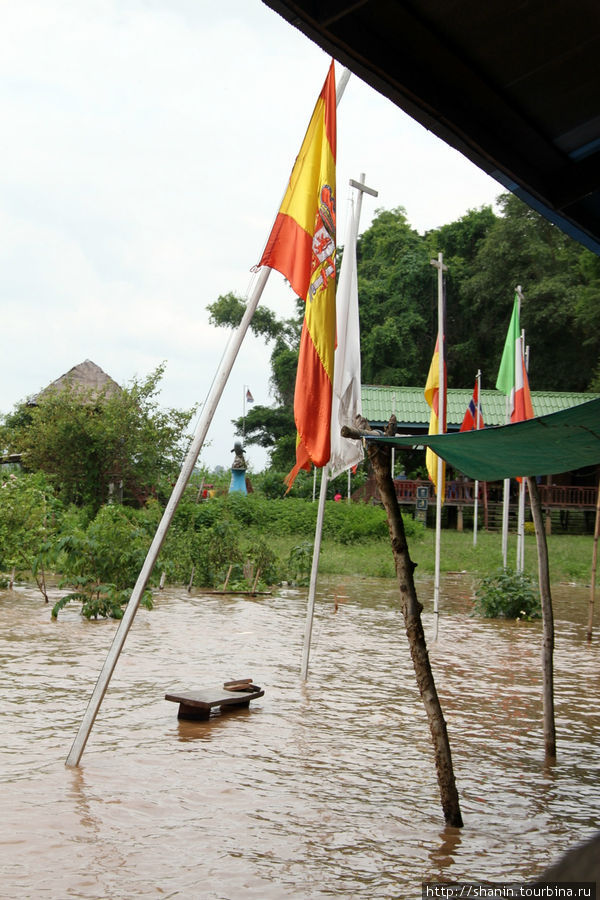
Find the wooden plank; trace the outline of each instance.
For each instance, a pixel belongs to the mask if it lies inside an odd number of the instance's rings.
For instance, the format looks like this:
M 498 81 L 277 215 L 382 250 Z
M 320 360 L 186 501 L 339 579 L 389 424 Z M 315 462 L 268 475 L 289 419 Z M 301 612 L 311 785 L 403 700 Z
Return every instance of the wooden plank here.
M 212 708 L 219 707 L 249 706 L 250 700 L 264 696 L 264 690 L 248 682 L 248 687 L 252 687 L 252 690 L 229 690 L 221 686 L 208 689 L 178 693 L 173 692 L 165 694 L 165 700 L 180 703 L 178 718 L 191 719 L 204 719 L 209 717 Z

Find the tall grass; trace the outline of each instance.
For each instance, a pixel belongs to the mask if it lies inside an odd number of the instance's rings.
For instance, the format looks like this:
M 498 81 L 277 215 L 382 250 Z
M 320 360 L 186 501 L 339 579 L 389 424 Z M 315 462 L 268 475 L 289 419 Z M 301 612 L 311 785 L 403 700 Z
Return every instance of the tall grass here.
M 342 543 L 329 537 L 323 537 L 318 571 L 325 575 L 362 575 L 372 577 L 394 578 L 395 574 L 391 545 L 387 537 Z M 441 573 L 466 572 L 478 579 L 492 574 L 502 566 L 501 534 L 489 532 L 478 532 L 477 547 L 473 547 L 473 532 L 459 532 L 444 529 L 441 536 Z M 588 536 L 551 535 L 547 538 L 551 581 L 555 583 L 567 582 L 585 585 L 590 583 L 592 551 L 592 537 Z M 408 536 L 410 558 L 417 564 L 416 575 L 433 576 L 435 564 L 434 530 L 428 529 L 423 535 Z M 281 558 L 286 558 L 291 548 L 308 537 L 304 534 L 268 535 L 269 544 Z M 534 536 L 525 536 L 525 572 L 537 581 L 537 548 Z M 516 556 L 516 535 L 510 534 L 508 546 L 508 566 L 514 569 Z

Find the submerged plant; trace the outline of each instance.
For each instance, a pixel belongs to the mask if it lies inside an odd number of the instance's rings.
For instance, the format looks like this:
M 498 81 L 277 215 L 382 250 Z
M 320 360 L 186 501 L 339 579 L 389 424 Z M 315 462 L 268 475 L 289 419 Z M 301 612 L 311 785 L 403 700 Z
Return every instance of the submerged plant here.
M 540 599 L 533 580 L 526 574 L 517 572 L 509 568 L 503 568 L 481 580 L 475 596 L 475 611 L 485 617 L 492 618 L 501 617 L 505 618 L 530 620 L 541 617 Z
M 288 567 L 293 580 L 296 584 L 303 585 L 308 584 L 312 564 L 313 550 L 313 545 L 310 541 L 305 541 L 291 548 L 288 559 Z

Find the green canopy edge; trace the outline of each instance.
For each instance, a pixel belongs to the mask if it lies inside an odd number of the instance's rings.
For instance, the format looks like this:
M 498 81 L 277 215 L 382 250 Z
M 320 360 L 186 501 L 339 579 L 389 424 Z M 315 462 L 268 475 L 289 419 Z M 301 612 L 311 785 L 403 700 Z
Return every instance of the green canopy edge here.
M 600 399 L 595 399 L 571 408 L 518 423 L 468 432 L 440 435 L 398 435 L 394 437 L 379 435 L 367 435 L 364 440 L 387 444 L 402 448 L 428 446 L 451 466 L 474 480 L 493 481 L 514 477 L 556 474 L 600 463 Z

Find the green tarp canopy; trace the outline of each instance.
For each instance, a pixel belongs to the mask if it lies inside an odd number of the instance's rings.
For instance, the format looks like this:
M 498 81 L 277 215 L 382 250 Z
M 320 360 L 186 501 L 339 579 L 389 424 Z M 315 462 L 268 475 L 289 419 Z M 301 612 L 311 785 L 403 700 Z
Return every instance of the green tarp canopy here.
M 395 437 L 366 436 L 366 440 L 406 448 L 421 446 L 428 446 L 457 470 L 474 480 L 495 481 L 511 477 L 557 474 L 586 466 L 600 463 L 600 399 L 594 399 L 578 406 L 515 424 L 482 429 L 478 431 L 440 435 L 399 435 Z

